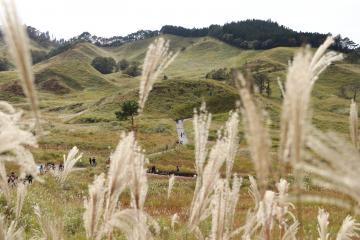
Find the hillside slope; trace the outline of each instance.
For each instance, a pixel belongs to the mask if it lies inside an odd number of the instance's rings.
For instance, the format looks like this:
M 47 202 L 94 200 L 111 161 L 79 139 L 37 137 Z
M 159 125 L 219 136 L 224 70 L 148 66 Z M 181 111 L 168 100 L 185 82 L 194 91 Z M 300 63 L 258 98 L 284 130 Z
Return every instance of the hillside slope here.
M 150 96 L 146 114 L 157 114 L 174 119 L 179 118 L 186 118 L 191 116 L 193 107 L 198 106 L 202 100 L 206 100 L 214 112 L 225 112 L 233 108 L 236 97 L 236 91 L 233 86 L 224 82 L 206 79 L 205 75 L 209 72 L 220 68 L 246 68 L 254 74 L 262 73 L 270 80 L 271 96 L 262 95 L 263 102 L 271 117 L 277 122 L 281 101 L 276 79 L 285 79 L 288 62 L 298 49 L 281 47 L 268 50 L 242 50 L 210 37 L 196 38 L 188 38 L 169 35 L 162 35 L 171 41 L 171 50 L 180 52 L 178 56 L 165 73 L 167 80 L 159 79 Z M 139 77 L 133 78 L 119 72 L 105 75 L 100 73 L 91 66 L 91 62 L 96 56 L 113 57 L 117 61 L 124 59 L 142 62 L 148 46 L 155 38 L 150 38 L 130 43 L 114 48 L 101 48 L 89 43 L 78 43 L 68 50 L 34 66 L 36 82 L 40 95 L 42 108 L 49 111 L 67 114 L 78 114 L 69 122 L 84 122 L 83 119 L 96 118 L 100 121 L 115 121 L 114 113 L 125 99 L 137 99 Z M 325 127 L 331 124 L 346 132 L 346 127 L 340 127 L 345 122 L 349 100 L 360 87 L 360 65 L 346 64 L 341 62 L 333 65 L 321 76 L 315 88 L 314 94 L 315 122 Z M 16 102 L 23 102 L 24 98 L 15 71 L 0 72 L 0 98 Z

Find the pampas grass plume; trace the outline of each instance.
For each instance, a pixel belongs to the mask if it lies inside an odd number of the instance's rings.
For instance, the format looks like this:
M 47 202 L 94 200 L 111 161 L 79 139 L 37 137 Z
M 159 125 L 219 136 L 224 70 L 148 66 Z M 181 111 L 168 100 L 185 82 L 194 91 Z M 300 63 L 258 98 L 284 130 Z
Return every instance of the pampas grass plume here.
M 24 26 L 19 17 L 13 0 L 1 0 L 1 14 L 5 39 L 10 51 L 12 58 L 13 58 L 21 80 L 23 90 L 29 101 L 31 109 L 35 117 L 37 130 L 40 130 L 40 116 L 38 100 L 35 86 L 34 81 L 34 76 L 32 70 L 32 63 L 29 45 L 29 40 Z
M 169 49 L 170 41 L 160 37 L 153 42 L 148 48 L 143 65 L 143 69 L 141 77 L 139 95 L 139 112 L 142 112 L 144 108 L 149 94 L 152 89 L 155 82 L 160 73 L 164 71 L 175 58 L 177 54 L 173 54 Z
M 169 179 L 168 187 L 167 198 L 169 199 L 175 182 L 175 176 L 176 175 L 172 174 Z
M 350 130 L 350 135 L 352 142 L 357 149 L 358 147 L 359 136 L 358 125 L 358 107 L 356 102 L 352 99 L 350 106 L 349 124 Z

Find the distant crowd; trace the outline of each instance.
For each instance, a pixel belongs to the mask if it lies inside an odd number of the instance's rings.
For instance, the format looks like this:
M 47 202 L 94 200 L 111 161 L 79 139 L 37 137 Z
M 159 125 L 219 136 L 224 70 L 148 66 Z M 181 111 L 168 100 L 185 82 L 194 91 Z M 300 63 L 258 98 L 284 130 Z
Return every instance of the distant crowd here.
M 29 174 L 27 175 L 23 178 L 18 177 L 16 173 L 12 171 L 10 175 L 8 175 L 7 181 L 10 187 L 16 187 L 19 183 L 28 184 L 32 184 L 33 180 L 33 176 Z M 40 174 L 45 174 L 51 171 L 63 171 L 64 169 L 64 165 L 63 163 L 57 164 L 50 162 L 49 162 L 45 164 L 41 164 L 37 166 L 39 175 Z M 91 157 L 93 158 L 89 158 L 89 164 L 92 168 L 97 166 L 97 162 L 95 157 Z
M 50 163 L 42 164 L 39 165 L 38 168 L 39 173 L 42 174 L 46 173 L 50 171 L 54 171 L 57 170 L 62 171 L 64 170 L 64 166 L 61 162 L 59 165 L 57 165 L 51 162 Z
M 180 167 L 178 166 L 176 166 L 176 170 L 175 171 L 171 171 L 167 172 L 161 171 L 157 168 L 156 167 L 155 165 L 151 166 L 147 171 L 147 173 L 158 174 L 164 175 L 173 174 L 178 175 L 180 172 Z
M 11 172 L 11 173 L 8 177 L 7 181 L 9 186 L 12 187 L 16 187 L 19 183 L 28 184 L 32 184 L 33 178 L 34 177 L 30 174 L 27 175 L 23 178 L 19 178 L 16 174 L 15 172 Z
M 33 176 L 29 174 L 27 175 L 23 178 L 19 178 L 15 172 L 11 172 L 11 173 L 8 177 L 8 183 L 10 187 L 16 187 L 19 183 L 28 184 L 32 184 L 33 180 Z M 38 170 L 39 174 L 45 174 L 50 171 L 63 171 L 64 167 L 63 163 L 57 164 L 50 162 L 49 163 L 43 164 L 38 165 Z M 154 165 L 147 170 L 148 173 L 165 175 L 163 174 L 173 174 L 177 175 L 180 174 L 180 167 L 176 165 L 176 169 L 175 171 L 165 172 L 161 171 Z M 95 157 L 90 157 L 89 160 L 89 164 L 92 168 L 97 166 L 97 161 Z M 109 167 L 110 163 L 110 157 L 106 162 L 106 166 Z

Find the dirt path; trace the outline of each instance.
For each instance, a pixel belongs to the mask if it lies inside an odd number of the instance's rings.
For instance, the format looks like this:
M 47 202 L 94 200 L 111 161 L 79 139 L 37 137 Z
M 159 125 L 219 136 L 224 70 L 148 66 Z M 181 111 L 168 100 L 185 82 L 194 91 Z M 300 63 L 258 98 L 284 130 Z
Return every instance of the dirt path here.
M 157 152 L 148 154 L 147 153 L 146 157 L 151 157 L 156 156 L 169 152 L 175 151 L 177 148 L 178 147 L 173 147 L 175 148 L 170 148 L 167 150 Z
M 170 176 L 171 175 L 157 174 L 151 173 L 147 173 L 148 177 L 162 179 L 166 178 L 167 180 Z M 197 178 L 195 177 L 185 176 L 175 175 L 176 180 L 177 179 L 186 180 L 194 180 Z
M 82 111 L 74 114 L 69 114 L 58 117 L 64 121 L 62 122 L 66 122 L 71 120 L 76 117 L 81 115 L 86 112 L 90 110 L 88 109 L 86 109 Z

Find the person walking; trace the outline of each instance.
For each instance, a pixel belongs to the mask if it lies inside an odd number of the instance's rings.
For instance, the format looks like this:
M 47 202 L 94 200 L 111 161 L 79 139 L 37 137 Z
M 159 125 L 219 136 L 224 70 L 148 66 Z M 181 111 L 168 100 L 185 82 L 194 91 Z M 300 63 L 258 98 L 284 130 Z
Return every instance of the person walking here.
M 17 183 L 17 181 L 18 177 L 16 176 L 15 172 L 11 172 L 10 176 L 8 178 L 8 183 L 10 187 L 16 187 Z
M 28 184 L 32 184 L 33 180 L 33 176 L 31 174 L 27 174 L 29 175 L 26 175 L 25 179 L 25 183 L 28 182 Z

